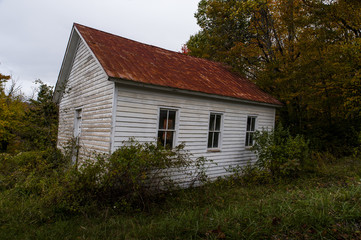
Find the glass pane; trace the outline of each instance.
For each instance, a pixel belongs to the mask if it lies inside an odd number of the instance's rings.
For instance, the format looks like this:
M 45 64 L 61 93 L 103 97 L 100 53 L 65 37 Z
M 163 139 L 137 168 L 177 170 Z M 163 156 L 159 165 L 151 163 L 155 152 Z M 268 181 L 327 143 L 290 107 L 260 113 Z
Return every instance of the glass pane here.
M 251 124 L 251 131 L 254 131 L 255 129 L 255 117 L 250 118 L 252 119 Z
M 208 139 L 208 148 L 212 148 L 213 142 L 213 135 L 214 133 L 213 132 L 209 132 Z
M 214 126 L 215 116 L 214 114 L 210 114 L 210 117 L 209 130 L 214 130 Z
M 159 131 L 158 134 L 158 141 L 163 145 L 161 146 L 165 146 L 165 137 L 166 133 L 165 135 L 166 132 L 162 131 Z
M 176 111 L 169 111 L 168 122 L 168 129 L 170 129 L 174 130 L 175 128 L 175 127 Z
M 159 123 L 159 129 L 166 129 L 167 123 L 167 110 L 160 110 Z
M 220 130 L 221 119 L 221 115 L 219 114 L 217 114 L 216 117 L 216 123 L 215 130 Z
M 251 127 L 251 117 L 248 117 L 247 120 L 247 131 L 250 131 Z
M 173 148 L 173 138 L 174 132 L 169 132 L 171 131 L 167 132 L 166 133 L 166 147 Z
M 249 141 L 250 137 L 250 133 L 248 131 L 246 134 L 246 139 L 245 146 L 250 146 Z
M 214 135 L 213 144 L 213 148 L 218 148 L 219 146 L 218 147 L 219 143 L 219 132 L 215 132 Z
M 249 133 L 249 146 L 252 146 L 253 144 L 253 133 L 251 133 L 253 132 Z

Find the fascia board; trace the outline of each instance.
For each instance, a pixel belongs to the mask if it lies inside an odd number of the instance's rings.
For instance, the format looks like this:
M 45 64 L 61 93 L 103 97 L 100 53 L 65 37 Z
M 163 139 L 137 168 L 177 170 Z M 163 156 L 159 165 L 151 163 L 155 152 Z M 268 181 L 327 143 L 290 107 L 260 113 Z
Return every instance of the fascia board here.
M 164 91 L 181 93 L 196 96 L 217 99 L 228 101 L 237 102 L 247 104 L 262 106 L 277 108 L 281 108 L 283 106 L 281 105 L 265 103 L 247 100 L 236 98 L 218 95 L 199 92 L 187 90 L 173 88 L 156 85 L 142 83 L 130 80 L 115 78 L 109 77 L 109 80 L 122 84 L 130 86 L 141 87 Z

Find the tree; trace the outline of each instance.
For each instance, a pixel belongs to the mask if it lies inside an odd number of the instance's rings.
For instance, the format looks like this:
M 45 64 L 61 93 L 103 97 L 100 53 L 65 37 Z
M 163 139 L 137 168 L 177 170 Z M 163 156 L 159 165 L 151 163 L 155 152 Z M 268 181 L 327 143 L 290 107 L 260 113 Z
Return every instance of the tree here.
M 53 88 L 38 80 L 35 82 L 41 86 L 39 86 L 37 99 L 32 99 L 25 101 L 24 95 L 16 93 L 18 88 L 14 81 L 11 85 L 7 92 L 5 89 L 5 83 L 12 78 L 11 77 L 0 74 L 0 152 L 5 152 L 14 153 L 24 151 L 39 150 L 43 150 L 47 148 L 56 146 L 58 112 L 56 104 L 52 102 L 53 92 Z
M 284 107 L 279 111 L 280 121 L 294 133 L 304 133 L 312 140 L 311 145 L 323 150 L 352 147 L 357 143 L 356 138 L 361 130 L 360 102 L 361 98 L 359 94 L 361 90 L 360 73 L 361 2 L 350 0 L 237 0 L 202 0 L 199 4 L 198 11 L 195 15 L 201 28 L 200 32 L 190 38 L 187 44 L 189 50 L 188 54 L 223 62 L 232 66 L 235 71 L 248 77 L 263 89 L 276 97 L 284 103 Z
M 25 150 L 43 150 L 49 147 L 56 147 L 57 136 L 58 116 L 58 109 L 56 105 L 52 100 L 54 91 L 53 92 L 53 87 L 49 86 L 40 80 L 34 82 L 39 85 L 37 99 L 30 99 L 29 104 L 29 108 L 25 116 L 26 120 L 22 137 L 24 140 Z
M 19 131 L 21 131 L 23 122 L 22 119 L 24 115 L 26 108 L 26 104 L 21 100 L 23 100 L 21 95 L 16 95 L 15 90 L 16 88 L 15 83 L 13 83 L 8 94 L 6 93 L 5 88 L 5 83 L 12 77 L 0 74 L 0 152 L 9 151 L 9 146 L 11 146 L 10 152 L 11 151 L 15 150 L 20 144 L 18 136 Z

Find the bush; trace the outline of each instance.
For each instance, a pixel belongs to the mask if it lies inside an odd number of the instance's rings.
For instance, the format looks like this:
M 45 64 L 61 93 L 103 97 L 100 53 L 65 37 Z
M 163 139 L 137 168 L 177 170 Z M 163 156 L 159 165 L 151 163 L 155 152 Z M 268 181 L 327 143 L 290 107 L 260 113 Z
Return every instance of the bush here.
M 8 189 L 13 188 L 25 194 L 40 194 L 44 189 L 44 185 L 47 184 L 46 181 L 55 171 L 67 165 L 67 160 L 63 156 L 59 150 L 53 149 L 49 149 L 44 151 L 37 151 L 25 152 L 14 155 L 6 154 L 0 154 L 0 185 L 2 189 Z
M 104 192 L 107 200 L 113 201 L 119 198 L 123 202 L 135 202 L 144 204 L 150 197 L 164 190 L 173 190 L 175 185 L 172 179 L 171 174 L 173 169 L 186 168 L 191 165 L 191 160 L 188 153 L 183 151 L 184 145 L 179 145 L 172 150 L 164 148 L 161 144 L 149 143 L 140 144 L 132 139 L 128 144 L 121 147 L 110 156 L 107 166 L 107 172 L 104 176 L 103 181 Z
M 48 202 L 53 205 L 57 205 L 65 210 L 78 211 L 82 206 L 91 205 L 92 203 L 110 206 L 123 209 L 132 209 L 147 208 L 152 201 L 166 191 L 171 191 L 179 188 L 173 178 L 175 173 L 185 174 L 187 177 L 192 178 L 196 181 L 206 180 L 205 170 L 204 166 L 205 158 L 199 158 L 195 161 L 191 160 L 190 155 L 184 148 L 184 143 L 172 149 L 168 149 L 157 143 L 140 143 L 132 139 L 123 143 L 122 146 L 109 156 L 107 155 L 97 155 L 91 159 L 82 161 L 79 167 L 67 172 L 62 181 L 52 191 L 53 198 L 49 197 Z
M 262 169 L 255 165 L 250 162 L 248 162 L 246 166 L 241 166 L 239 165 L 235 167 L 231 167 L 227 169 L 226 170 L 232 174 L 227 178 L 229 184 L 237 183 L 243 185 L 247 185 L 266 184 L 271 183 L 273 180 L 270 172 L 266 169 Z
M 257 157 L 256 166 L 261 169 L 270 171 L 273 178 L 284 177 L 294 177 L 304 170 L 310 170 L 312 166 L 310 159 L 308 142 L 302 136 L 298 135 L 294 137 L 290 135 L 289 131 L 283 128 L 282 125 L 278 125 L 274 130 L 268 131 L 256 132 L 254 136 L 255 143 L 251 150 L 256 151 Z
M 4 154 L 0 155 L 0 191 L 9 190 L 14 194 L 39 197 L 39 202 L 49 214 L 58 213 L 69 214 L 88 210 L 95 206 L 114 207 L 122 209 L 147 209 L 153 201 L 167 191 L 178 189 L 174 176 L 193 178 L 191 183 L 208 180 L 205 171 L 205 158 L 199 158 L 193 162 L 188 152 L 184 150 L 184 143 L 172 149 L 167 149 L 156 143 L 141 143 L 130 139 L 111 155 L 103 154 L 94 154 L 91 158 L 80 161 L 79 166 L 72 164 L 71 155 L 62 155 L 60 151 L 52 149 L 46 151 L 26 152 L 15 155 Z

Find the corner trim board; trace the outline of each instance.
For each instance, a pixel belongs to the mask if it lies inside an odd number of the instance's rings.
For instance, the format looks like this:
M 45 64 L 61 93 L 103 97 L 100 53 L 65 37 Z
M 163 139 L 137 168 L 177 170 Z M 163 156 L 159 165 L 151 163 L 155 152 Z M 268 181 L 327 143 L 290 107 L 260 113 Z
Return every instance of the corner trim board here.
M 118 88 L 119 88 L 116 82 L 113 82 L 113 95 L 112 112 L 112 117 L 110 143 L 110 154 L 114 152 L 116 150 L 114 144 L 115 146 L 115 139 L 116 121 L 117 106 L 118 98 Z

